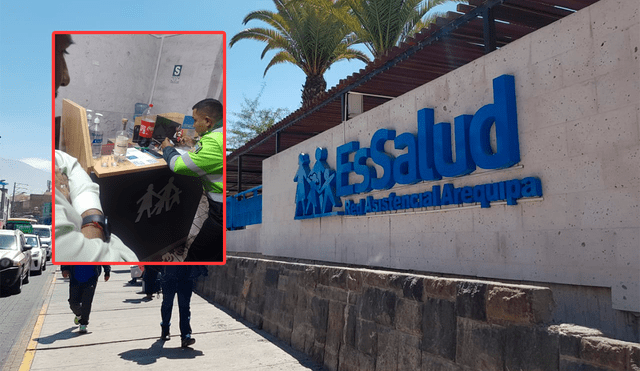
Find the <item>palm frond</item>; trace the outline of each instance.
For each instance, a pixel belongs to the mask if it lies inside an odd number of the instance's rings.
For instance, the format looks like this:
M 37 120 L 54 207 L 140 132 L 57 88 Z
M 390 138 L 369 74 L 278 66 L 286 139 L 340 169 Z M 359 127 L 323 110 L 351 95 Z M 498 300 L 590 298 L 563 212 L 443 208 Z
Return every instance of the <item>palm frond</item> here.
M 367 57 L 361 52 L 353 50 L 349 47 L 360 41 L 360 35 L 351 31 L 356 23 L 355 18 L 349 14 L 350 8 L 345 5 L 350 0 L 339 0 L 335 3 L 330 0 L 273 0 L 278 12 L 263 11 L 265 10 L 251 12 L 244 18 L 244 23 L 254 20 L 262 21 L 270 27 L 264 28 L 254 28 L 246 29 L 233 36 L 230 41 L 230 46 L 243 39 L 258 40 L 266 44 L 261 54 L 262 59 L 271 51 L 277 51 L 270 61 L 265 70 L 265 75 L 272 66 L 283 63 L 293 63 L 303 70 L 308 77 L 312 76 L 314 81 L 324 73 L 335 61 L 343 59 L 354 59 L 368 61 Z M 327 85 L 312 84 L 314 89 L 308 90 L 305 82 L 305 91 L 303 95 L 305 102 L 312 98 L 318 91 L 318 87 Z
M 291 63 L 297 65 L 298 65 L 297 61 L 287 52 L 286 51 L 282 51 L 274 55 L 274 56 L 269 63 L 265 69 L 263 76 L 265 76 L 267 72 L 272 66 L 283 63 Z

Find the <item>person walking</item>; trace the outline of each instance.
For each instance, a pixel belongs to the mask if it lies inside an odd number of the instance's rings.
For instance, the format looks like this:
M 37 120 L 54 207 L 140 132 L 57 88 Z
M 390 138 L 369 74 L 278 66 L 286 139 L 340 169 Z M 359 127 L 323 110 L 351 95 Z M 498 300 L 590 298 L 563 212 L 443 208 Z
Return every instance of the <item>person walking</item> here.
M 144 283 L 144 291 L 146 295 L 144 299 L 147 300 L 152 300 L 154 294 L 159 292 L 161 290 L 158 286 L 158 275 L 159 273 L 158 266 L 150 265 L 146 265 L 143 274 L 142 279 Z
M 74 324 L 79 325 L 79 333 L 83 334 L 87 332 L 87 327 L 88 323 L 97 282 L 102 270 L 100 265 L 74 265 L 76 266 L 63 265 L 61 268 L 63 278 L 69 278 L 69 302 L 71 310 L 75 315 Z M 109 265 L 104 265 L 104 281 L 109 281 L 111 268 Z
M 191 336 L 192 332 L 190 324 L 190 301 L 192 293 L 194 281 L 201 275 L 207 276 L 207 271 L 204 266 L 182 265 L 169 265 L 164 267 L 164 272 L 162 273 L 161 282 L 163 297 L 161 308 L 161 340 L 166 341 L 170 340 L 170 324 L 174 299 L 177 293 L 180 320 L 179 325 L 181 336 L 181 347 L 187 347 L 195 343 L 195 339 Z

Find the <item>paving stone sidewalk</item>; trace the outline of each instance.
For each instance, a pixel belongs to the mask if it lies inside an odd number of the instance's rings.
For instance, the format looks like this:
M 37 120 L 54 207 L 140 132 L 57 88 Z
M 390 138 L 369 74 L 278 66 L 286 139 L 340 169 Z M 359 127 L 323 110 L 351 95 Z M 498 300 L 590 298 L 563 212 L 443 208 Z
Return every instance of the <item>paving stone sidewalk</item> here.
M 56 272 L 54 286 L 40 333 L 35 339 L 35 355 L 31 364 L 30 370 L 49 370 L 62 368 L 66 371 L 81 370 L 121 370 L 147 368 L 161 369 L 266 370 L 323 370 L 306 356 L 267 334 L 234 317 L 223 309 L 194 294 L 191 303 L 191 324 L 196 342 L 191 348 L 180 348 L 179 317 L 176 299 L 172 317 L 172 339 L 166 342 L 160 341 L 160 297 L 146 302 L 140 285 L 132 286 L 127 283 L 130 279 L 129 266 L 112 266 L 111 279 L 107 282 L 100 278 L 96 291 L 87 334 L 78 334 L 78 327 L 73 324 L 73 315 L 68 306 L 68 280 L 62 278 L 60 271 Z

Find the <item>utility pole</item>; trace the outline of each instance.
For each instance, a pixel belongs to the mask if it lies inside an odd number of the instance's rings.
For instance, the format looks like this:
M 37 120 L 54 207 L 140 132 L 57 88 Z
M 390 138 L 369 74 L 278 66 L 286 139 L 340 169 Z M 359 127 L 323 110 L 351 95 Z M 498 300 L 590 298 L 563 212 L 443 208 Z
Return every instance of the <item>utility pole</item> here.
M 9 184 L 8 183 L 7 184 L 3 178 L 1 181 L 0 179 L 0 186 L 3 186 L 0 190 L 1 195 L 0 196 L 0 221 L 4 222 L 7 218 L 7 216 L 5 212 L 5 206 L 6 190 L 5 186 Z
M 12 199 L 11 206 L 11 213 L 12 213 L 15 207 L 15 199 L 16 185 L 24 186 L 28 187 L 29 185 L 27 184 L 14 182 L 14 186 Z M 21 187 L 20 186 L 18 190 L 28 190 L 28 188 Z M 11 215 L 8 216 L 11 217 Z

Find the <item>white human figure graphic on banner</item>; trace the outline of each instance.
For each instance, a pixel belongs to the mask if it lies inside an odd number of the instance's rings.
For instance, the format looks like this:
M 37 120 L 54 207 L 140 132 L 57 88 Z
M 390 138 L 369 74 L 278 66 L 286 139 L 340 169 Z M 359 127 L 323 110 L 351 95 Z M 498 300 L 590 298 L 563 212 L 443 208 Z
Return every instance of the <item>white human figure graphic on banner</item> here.
M 169 184 L 172 188 L 170 189 L 174 190 L 174 192 L 172 196 L 167 202 L 167 206 L 166 210 L 169 211 L 174 203 L 180 204 L 179 194 L 182 192 L 173 184 L 174 177 L 170 178 L 169 183 L 166 187 L 169 187 Z
M 156 204 L 155 209 L 151 212 L 159 215 L 162 211 L 164 206 L 166 211 L 169 211 L 174 203 L 180 203 L 179 196 L 181 192 L 173 183 L 174 177 L 171 177 L 166 185 L 159 193 L 160 200 Z M 173 195 L 171 194 L 173 190 Z
M 154 214 L 159 216 L 163 210 L 168 211 L 172 208 L 173 204 L 180 204 L 180 200 L 179 195 L 183 192 L 173 184 L 175 178 L 171 177 L 166 185 L 157 193 L 153 191 L 155 185 L 151 184 L 147 187 L 147 192 L 135 203 L 140 205 L 135 223 L 139 222 L 145 211 L 147 212 L 147 218 L 151 218 Z M 154 197 L 158 199 L 154 205 Z
M 160 198 L 158 194 L 153 191 L 153 184 L 149 184 L 147 191 L 136 203 L 136 204 L 140 203 L 141 204 L 139 209 L 137 218 L 135 222 L 138 223 L 144 211 L 147 211 L 147 217 L 150 218 L 153 213 L 150 208 L 153 206 L 153 196 Z

